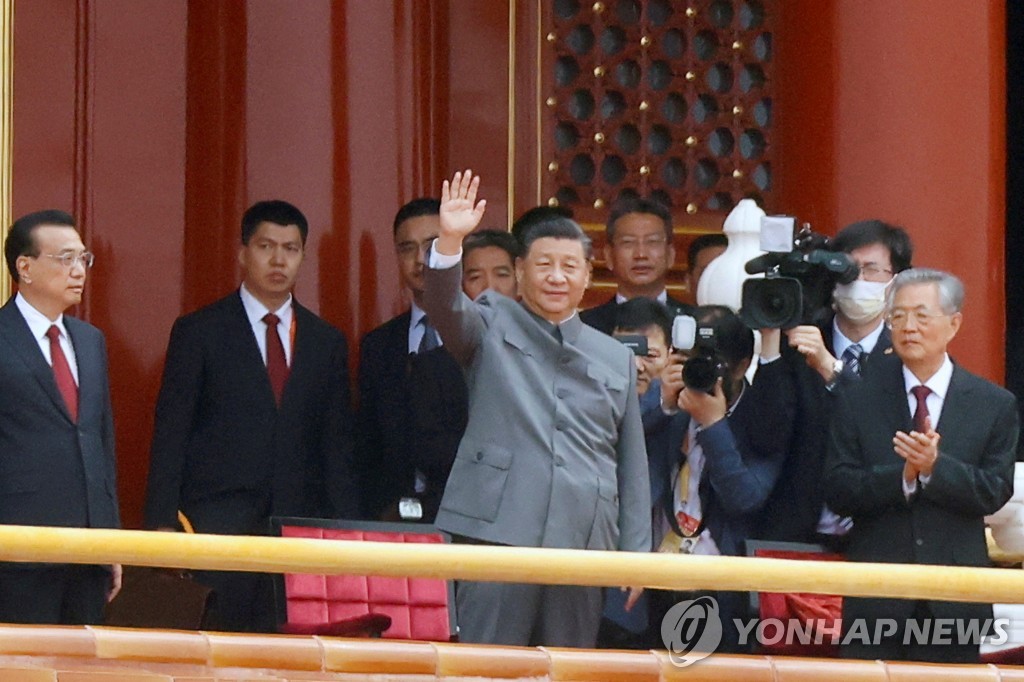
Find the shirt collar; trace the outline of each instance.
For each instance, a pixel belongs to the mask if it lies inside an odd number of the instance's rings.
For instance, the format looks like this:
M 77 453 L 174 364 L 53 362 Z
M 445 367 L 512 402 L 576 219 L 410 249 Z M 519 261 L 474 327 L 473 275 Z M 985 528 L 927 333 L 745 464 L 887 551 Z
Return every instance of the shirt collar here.
M 833 341 L 832 343 L 835 357 L 840 358 L 847 348 L 855 343 L 844 335 L 840 329 L 836 318 L 834 316 L 833 321 Z M 872 352 L 880 337 L 884 327 L 884 320 L 880 319 L 877 327 L 860 341 L 856 343 L 860 345 L 864 354 L 868 354 Z
M 420 320 L 426 316 L 426 312 L 422 309 L 413 301 L 411 304 L 410 315 L 411 313 L 410 328 L 415 328 L 419 324 Z
M 927 387 L 943 401 L 946 397 L 952 377 L 954 366 L 947 352 L 941 366 L 927 381 L 922 384 L 914 374 L 904 365 L 902 369 L 904 380 L 906 393 L 910 395 L 911 389 L 919 385 L 923 385 Z
M 262 322 L 263 317 L 268 313 L 274 313 L 286 327 L 290 325 L 293 311 L 293 298 L 290 293 L 284 304 L 275 311 L 271 311 L 252 295 L 247 289 L 243 283 L 240 288 L 240 297 L 247 316 L 251 324 L 255 327 L 257 322 Z
M 34 338 L 39 339 L 45 338 L 48 330 L 52 325 L 56 325 L 65 338 L 70 339 L 63 321 L 63 314 L 59 315 L 55 321 L 52 321 L 48 318 L 25 299 L 19 291 L 15 298 L 15 303 L 29 327 Z
M 663 289 L 655 298 L 660 304 L 667 305 L 667 289 Z M 622 304 L 630 299 L 625 298 L 622 294 L 617 292 L 615 296 L 615 300 L 617 304 Z

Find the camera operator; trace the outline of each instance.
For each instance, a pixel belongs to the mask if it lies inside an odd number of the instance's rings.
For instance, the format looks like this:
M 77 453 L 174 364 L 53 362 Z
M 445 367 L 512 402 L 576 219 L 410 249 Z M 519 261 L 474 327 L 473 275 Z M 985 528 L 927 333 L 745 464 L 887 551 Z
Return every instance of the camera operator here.
M 745 541 L 754 531 L 759 513 L 774 487 L 791 442 L 796 408 L 792 377 L 780 360 L 780 331 L 764 330 L 758 370 L 751 385 L 743 377 L 755 351 L 753 335 L 734 312 L 723 306 L 702 306 L 696 312 L 698 342 L 693 350 L 678 352 L 662 374 L 662 408 L 674 434 L 668 446 L 667 456 L 658 473 L 664 483 L 656 522 L 663 537 L 658 551 L 708 555 L 742 555 Z M 724 629 L 722 650 L 737 650 L 739 639 L 732 620 L 745 614 L 745 595 L 738 593 L 717 593 Z M 658 593 L 660 602 L 668 594 L 670 601 L 659 605 L 665 609 L 689 595 Z M 673 346 L 681 345 L 674 332 Z M 656 466 L 657 458 L 650 458 L 651 466 Z
M 820 483 L 831 410 L 831 395 L 848 383 L 858 381 L 881 356 L 891 352 L 891 337 L 884 324 L 885 297 L 895 275 L 911 266 L 912 247 L 908 234 L 901 228 L 876 219 L 851 224 L 840 231 L 831 243 L 831 250 L 846 253 L 859 267 L 859 276 L 854 282 L 835 285 L 832 297 L 833 312 L 819 325 L 801 325 L 786 331 L 789 348 L 783 348 L 786 361 L 792 366 L 798 397 L 798 423 L 794 446 L 775 491 L 765 507 L 762 527 L 757 536 L 765 539 L 821 543 L 835 550 L 842 550 L 850 522 L 830 512 L 823 504 Z

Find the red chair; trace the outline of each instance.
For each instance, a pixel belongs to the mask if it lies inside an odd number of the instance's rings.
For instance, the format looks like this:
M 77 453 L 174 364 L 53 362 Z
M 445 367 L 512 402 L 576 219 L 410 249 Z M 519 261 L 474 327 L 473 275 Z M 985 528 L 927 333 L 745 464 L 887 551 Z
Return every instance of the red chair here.
M 788 655 L 826 657 L 838 657 L 838 643 L 841 633 L 842 596 L 804 593 L 760 593 L 750 592 L 751 611 L 763 622 L 776 620 L 791 631 L 782 633 L 781 637 L 771 628 L 765 628 L 765 639 L 775 643 L 760 643 L 757 647 L 758 652 L 769 655 Z M 830 552 L 820 545 L 800 543 L 747 540 L 746 547 L 748 556 L 763 558 L 824 561 L 843 561 L 844 557 L 840 554 Z
M 379 636 L 383 638 L 438 641 L 454 641 L 456 632 L 453 584 L 448 580 L 421 578 L 397 578 L 374 576 L 286 574 L 276 579 L 275 588 L 280 630 L 286 633 L 343 636 Z M 447 535 L 426 524 L 389 523 L 281 517 L 271 520 L 274 532 L 283 537 L 414 543 L 449 543 Z

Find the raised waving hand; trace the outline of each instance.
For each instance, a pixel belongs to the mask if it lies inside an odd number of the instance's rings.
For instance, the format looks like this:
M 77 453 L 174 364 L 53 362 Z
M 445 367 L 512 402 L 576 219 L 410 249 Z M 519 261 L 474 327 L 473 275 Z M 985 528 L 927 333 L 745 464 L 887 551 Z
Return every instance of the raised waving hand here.
M 486 200 L 475 200 L 480 180 L 479 176 L 474 176 L 471 170 L 467 169 L 463 172 L 456 172 L 451 181 L 445 180 L 442 186 L 440 212 L 440 231 L 436 246 L 439 252 L 448 255 L 455 255 L 460 251 L 462 240 L 478 226 L 485 212 Z

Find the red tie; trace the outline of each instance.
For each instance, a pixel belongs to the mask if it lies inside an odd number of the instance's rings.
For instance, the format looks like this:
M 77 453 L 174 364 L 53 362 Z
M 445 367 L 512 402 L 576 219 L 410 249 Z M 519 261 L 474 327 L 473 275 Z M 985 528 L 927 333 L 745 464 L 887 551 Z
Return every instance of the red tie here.
M 57 385 L 73 421 L 77 423 L 78 413 L 78 387 L 75 381 L 68 362 L 59 341 L 61 333 L 57 325 L 51 325 L 46 334 L 49 339 L 52 365 Z
M 290 371 L 288 366 L 284 349 L 277 328 L 280 318 L 272 313 L 268 313 L 261 320 L 267 325 L 266 338 L 267 360 L 267 368 L 270 381 L 277 404 L 280 405 L 285 385 Z
M 927 433 L 927 428 L 926 421 L 929 416 L 926 400 L 928 396 L 932 393 L 931 389 L 923 385 L 912 387 L 911 391 L 917 400 L 917 404 L 915 412 L 913 416 L 914 426 L 914 430 L 920 433 Z

